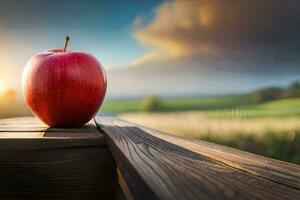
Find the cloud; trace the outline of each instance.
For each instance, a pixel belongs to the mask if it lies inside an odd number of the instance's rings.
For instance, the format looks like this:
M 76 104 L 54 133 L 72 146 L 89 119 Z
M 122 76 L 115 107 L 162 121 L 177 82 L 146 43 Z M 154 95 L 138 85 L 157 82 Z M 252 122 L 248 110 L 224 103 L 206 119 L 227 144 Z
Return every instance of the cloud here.
M 135 60 L 130 67 L 114 70 L 108 72 L 108 97 L 114 97 L 143 96 L 152 94 L 170 96 L 216 95 L 247 92 L 259 88 L 273 85 L 286 86 L 292 81 L 300 78 L 300 15 L 299 11 L 300 1 L 296 0 L 183 0 L 179 1 L 167 1 L 163 3 L 155 10 L 154 17 L 146 23 L 144 17 L 137 17 L 134 23 L 134 37 L 142 44 L 149 48 L 149 52 L 142 57 Z
M 217 0 L 179 1 L 166 1 L 157 8 L 153 19 L 148 24 L 143 24 L 143 20 L 139 16 L 135 21 L 134 36 L 142 44 L 149 46 L 149 53 L 134 61 L 133 64 L 138 65 L 156 60 L 159 61 L 176 57 L 194 56 L 221 57 L 240 59 L 249 58 L 259 60 L 272 60 L 278 56 L 283 59 L 298 60 L 300 40 L 300 15 L 299 13 L 300 1 L 294 0 Z

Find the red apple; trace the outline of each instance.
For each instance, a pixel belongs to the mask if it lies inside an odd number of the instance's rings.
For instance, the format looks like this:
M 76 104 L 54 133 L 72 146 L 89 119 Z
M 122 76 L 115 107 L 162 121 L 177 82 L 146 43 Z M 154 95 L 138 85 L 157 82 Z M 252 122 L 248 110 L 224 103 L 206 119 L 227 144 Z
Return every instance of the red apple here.
M 83 125 L 95 116 L 103 101 L 106 91 L 107 82 L 105 73 L 101 65 L 94 56 L 88 53 L 77 51 L 65 51 L 68 38 L 67 38 L 64 51 L 61 49 L 40 53 L 32 57 L 27 63 L 23 72 L 22 83 L 23 93 L 27 103 L 34 115 L 48 125 L 55 127 L 74 127 Z

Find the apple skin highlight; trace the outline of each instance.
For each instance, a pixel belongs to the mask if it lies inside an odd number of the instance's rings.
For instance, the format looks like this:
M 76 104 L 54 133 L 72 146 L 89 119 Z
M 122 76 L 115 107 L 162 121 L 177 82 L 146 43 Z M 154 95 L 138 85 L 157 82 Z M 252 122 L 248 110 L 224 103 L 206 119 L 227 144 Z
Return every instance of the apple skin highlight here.
M 51 50 L 38 54 L 30 59 L 26 65 L 22 77 L 22 89 L 26 102 L 34 115 L 38 117 L 43 122 L 52 127 L 75 127 L 83 125 L 92 119 L 96 114 L 102 103 L 105 96 L 107 85 L 107 81 L 104 69 L 94 56 L 88 53 L 76 51 L 66 51 L 63 49 Z

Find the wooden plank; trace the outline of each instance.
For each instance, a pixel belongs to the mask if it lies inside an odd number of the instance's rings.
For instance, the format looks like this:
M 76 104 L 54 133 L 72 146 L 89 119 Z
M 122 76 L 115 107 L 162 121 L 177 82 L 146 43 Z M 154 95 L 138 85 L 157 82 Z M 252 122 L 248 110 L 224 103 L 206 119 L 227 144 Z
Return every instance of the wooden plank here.
M 250 173 L 273 181 L 300 190 L 300 166 L 295 164 L 273 159 L 258 155 L 225 146 L 216 144 L 209 142 L 184 138 L 179 136 L 163 133 L 159 131 L 143 127 L 140 128 L 146 131 L 154 136 L 174 144 L 181 146 L 201 155 L 209 157 L 223 163 Z
M 118 183 L 122 190 L 122 193 L 127 200 L 131 200 L 134 199 L 132 194 L 131 193 L 123 176 L 119 168 L 117 168 L 117 179 Z
M 35 149 L 55 149 L 59 148 L 80 147 L 88 147 L 105 146 L 104 136 L 98 131 L 93 121 L 89 122 L 88 125 L 78 128 L 70 128 L 66 129 L 62 128 L 50 128 L 40 122 L 36 118 L 30 117 L 24 118 L 16 118 L 6 119 L 0 120 L 0 150 Z
M 166 133 L 156 130 L 131 123 L 131 125 L 137 126 L 148 133 L 154 136 L 179 146 L 182 146 L 194 152 L 211 158 L 217 160 L 221 162 L 248 172 L 282 184 L 284 184 L 297 189 L 300 189 L 300 166 L 295 164 L 273 159 L 262 156 L 256 154 L 250 153 L 229 147 L 208 142 L 200 140 L 195 140 L 182 137 Z M 120 121 L 120 123 L 128 123 L 125 121 Z
M 93 138 L 58 138 L 60 137 L 55 138 L 51 138 L 47 137 L 43 138 L 0 138 L 0 150 L 30 150 L 36 149 L 34 150 L 52 149 L 78 147 L 84 148 L 85 147 L 95 147 L 106 146 L 105 138 L 101 135 L 98 136 Z M 59 134 L 59 132 L 56 133 Z
M 98 132 L 95 127 L 94 121 L 92 120 L 88 123 L 85 125 L 81 127 L 69 128 L 56 128 L 50 127 L 44 124 L 36 118 L 32 117 L 21 117 L 19 118 L 14 118 L 4 119 L 0 120 L 0 132 L 11 132 L 9 131 L 16 132 L 93 132 L 97 133 Z
M 154 136 L 151 132 L 144 130 L 136 125 L 112 118 L 96 117 L 96 123 L 103 132 L 108 142 L 109 148 L 113 155 L 133 197 L 139 199 L 242 199 L 298 199 L 300 195 L 300 190 L 287 184 L 282 184 L 270 178 L 266 178 L 267 173 L 262 176 L 244 170 L 220 161 L 211 156 L 203 155 L 199 152 L 194 152 L 190 150 L 166 141 Z M 257 167 L 257 169 L 265 167 L 262 165 Z M 298 171 L 298 167 L 292 166 L 291 168 L 295 167 Z M 274 176 L 269 173 L 269 177 Z M 281 162 L 278 162 L 279 167 Z
M 78 128 L 64 129 L 55 129 L 49 128 L 34 118 L 11 118 L 13 119 L 0 120 L 0 199 L 115 199 L 116 177 L 116 165 L 108 149 L 103 136 L 97 129 L 93 121 L 86 126 Z
M 0 151 L 0 199 L 114 199 L 115 195 L 115 188 L 116 184 L 115 177 L 116 166 L 107 148 L 103 147 L 93 147 L 89 148 L 72 148 L 64 149 L 36 150 Z

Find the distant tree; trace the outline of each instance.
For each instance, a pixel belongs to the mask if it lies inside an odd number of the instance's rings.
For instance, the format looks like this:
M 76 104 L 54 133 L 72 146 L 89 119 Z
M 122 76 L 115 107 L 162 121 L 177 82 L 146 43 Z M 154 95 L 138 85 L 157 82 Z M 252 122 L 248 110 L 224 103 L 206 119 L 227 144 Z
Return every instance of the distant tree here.
M 161 104 L 161 100 L 158 97 L 154 96 L 147 96 L 149 97 L 145 97 L 142 101 L 140 105 L 140 110 L 145 112 L 160 111 L 162 108 Z
M 261 103 L 273 100 L 280 99 L 282 97 L 283 89 L 276 87 L 269 87 L 267 88 L 258 90 L 253 92 L 251 95 L 252 100 L 256 103 Z
M 286 98 L 295 98 L 300 97 L 300 82 L 298 81 L 296 81 L 292 83 L 284 92 L 283 97 Z

